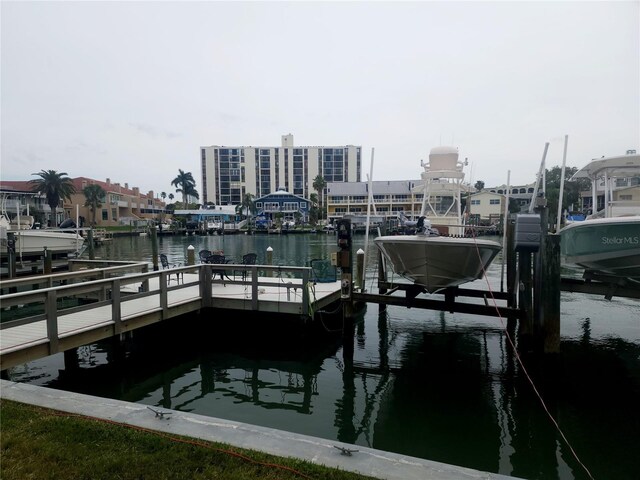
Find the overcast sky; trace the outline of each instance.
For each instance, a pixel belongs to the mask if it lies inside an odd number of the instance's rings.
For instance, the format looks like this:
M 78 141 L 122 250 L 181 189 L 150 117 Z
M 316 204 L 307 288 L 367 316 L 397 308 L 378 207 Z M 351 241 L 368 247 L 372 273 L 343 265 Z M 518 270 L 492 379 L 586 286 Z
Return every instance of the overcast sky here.
M 41 169 L 138 186 L 143 191 L 176 193 L 170 183 L 180 169 L 191 172 L 201 193 L 200 146 L 280 146 L 282 135 L 292 133 L 295 145 L 362 145 L 363 181 L 367 177 L 374 148 L 373 180 L 419 179 L 421 162 L 433 146 L 454 145 L 469 161 L 466 181 L 483 180 L 488 187 L 505 183 L 510 169 L 512 185 L 532 182 L 538 170 L 546 142 L 550 143 L 546 166 L 561 165 L 565 135 L 568 135 L 567 165 L 581 167 L 591 159 L 640 148 L 640 5 L 639 1 L 473 2 L 184 2 L 57 2 L 1 1 L 1 179 L 30 180 Z

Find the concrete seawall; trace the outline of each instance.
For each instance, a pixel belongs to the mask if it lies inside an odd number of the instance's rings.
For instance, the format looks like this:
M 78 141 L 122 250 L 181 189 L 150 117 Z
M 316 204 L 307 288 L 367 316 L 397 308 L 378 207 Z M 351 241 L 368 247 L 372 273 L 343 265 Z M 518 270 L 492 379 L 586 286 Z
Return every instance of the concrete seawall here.
M 170 415 L 158 415 L 145 405 L 79 394 L 4 380 L 0 380 L 0 398 L 85 416 L 97 418 L 158 431 L 167 434 L 180 435 L 208 441 L 224 443 L 236 447 L 259 451 L 277 456 L 301 459 L 312 463 L 354 472 L 381 479 L 398 480 L 423 480 L 486 479 L 506 480 L 514 478 L 502 475 L 479 471 L 422 459 L 304 435 L 184 412 L 153 407 L 155 411 L 170 412 Z M 351 456 L 342 454 L 341 449 L 356 450 Z

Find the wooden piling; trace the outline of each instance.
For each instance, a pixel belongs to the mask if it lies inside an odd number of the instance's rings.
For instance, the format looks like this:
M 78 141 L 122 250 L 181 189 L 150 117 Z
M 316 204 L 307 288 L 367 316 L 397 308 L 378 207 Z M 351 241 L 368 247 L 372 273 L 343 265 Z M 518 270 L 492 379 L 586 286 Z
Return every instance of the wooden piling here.
M 43 273 L 44 275 L 48 275 L 52 273 L 52 254 L 50 250 L 48 250 L 45 246 L 43 254 Z
M 364 266 L 364 250 L 360 249 L 356 252 L 356 288 L 358 288 L 362 291 L 365 291 L 365 280 L 366 276 L 363 270 Z
M 157 229 L 154 224 L 151 228 L 152 251 L 153 271 L 159 271 L 158 260 L 158 246 Z
M 542 327 L 543 337 L 543 349 L 544 353 L 558 353 L 560 349 L 560 285 L 561 281 L 560 238 L 559 234 L 547 235 L 544 247 L 544 262 L 542 266 L 542 284 L 541 299 L 543 307 L 543 323 Z
M 95 229 L 91 228 L 88 231 L 88 240 L 87 238 L 88 243 L 89 259 L 94 261 L 95 257 L 95 247 L 94 230 Z
M 518 303 L 522 314 L 519 326 L 518 333 L 520 340 L 525 343 L 530 342 L 533 331 L 533 314 L 532 281 L 532 254 L 529 250 L 519 252 L 518 266 L 520 281 L 518 292 L 519 301 Z

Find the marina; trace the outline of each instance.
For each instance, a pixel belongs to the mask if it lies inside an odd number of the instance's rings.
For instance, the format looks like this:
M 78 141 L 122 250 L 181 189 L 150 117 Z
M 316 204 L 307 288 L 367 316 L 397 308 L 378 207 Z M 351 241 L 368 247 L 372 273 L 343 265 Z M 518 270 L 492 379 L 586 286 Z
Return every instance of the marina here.
M 239 421 L 364 446 L 522 478 L 586 478 L 562 446 L 555 443 L 556 435 L 526 383 L 509 344 L 505 318 L 468 312 L 449 313 L 441 294 L 402 294 L 397 280 L 388 279 L 387 289 L 398 288 L 383 311 L 370 302 L 353 326 L 353 337 L 343 337 L 341 323 L 326 325 L 328 337 L 301 340 L 288 328 L 282 329 L 272 322 L 258 330 L 260 315 L 248 324 L 233 316 L 196 315 L 191 320 L 183 319 L 178 330 L 171 326 L 180 316 L 134 332 L 123 347 L 104 340 L 79 346 L 72 365 L 62 352 L 11 368 L 7 373 L 11 380 L 131 401 L 156 408 L 187 409 L 203 415 Z M 562 292 L 560 346 L 562 369 L 549 366 L 535 382 L 543 382 L 556 399 L 555 416 L 562 417 L 577 408 L 589 424 L 573 423 L 571 439 L 581 456 L 590 450 L 577 432 L 598 429 L 604 432 L 596 447 L 613 455 L 636 443 L 633 379 L 640 369 L 632 354 L 640 344 L 637 300 Z M 306 265 L 313 258 L 330 258 L 337 248 L 335 235 L 214 236 L 159 238 L 158 247 L 174 263 L 185 263 L 190 250 L 223 250 L 229 258 L 240 259 L 245 252 L 257 251 L 259 264 L 264 264 L 270 252 L 273 266 Z M 96 257 L 140 258 L 160 290 L 170 271 L 153 272 L 151 237 L 118 238 L 96 249 Z M 507 304 L 500 287 L 501 253 L 483 278 L 467 283 L 462 291 L 491 289 L 502 306 Z M 366 292 L 352 295 L 378 295 L 376 248 L 356 234 L 352 248 L 367 251 Z M 615 467 L 598 453 L 589 468 L 615 470 L 616 478 L 632 478 L 633 460 L 617 455 Z M 185 282 L 168 281 L 167 296 L 192 288 L 187 271 L 185 267 Z M 240 287 L 217 279 L 213 286 L 212 302 L 218 292 Z M 458 301 L 454 307 L 468 303 L 489 309 L 483 296 Z M 563 267 L 563 277 L 579 280 L 582 271 Z M 623 424 L 605 412 L 625 411 Z M 280 286 L 280 308 L 287 304 L 287 290 Z M 142 279 L 121 291 L 135 294 Z M 207 318 L 220 319 L 212 329 L 201 323 Z M 598 403 L 599 419 L 593 419 L 589 412 Z M 429 309 L 405 308 L 430 301 Z M 300 291 L 289 291 L 290 299 L 299 299 Z M 332 294 L 340 296 L 339 285 L 334 285 Z M 535 437 L 535 446 L 523 441 Z M 252 301 L 243 299 L 247 309 Z M 190 332 L 200 332 L 196 339 Z

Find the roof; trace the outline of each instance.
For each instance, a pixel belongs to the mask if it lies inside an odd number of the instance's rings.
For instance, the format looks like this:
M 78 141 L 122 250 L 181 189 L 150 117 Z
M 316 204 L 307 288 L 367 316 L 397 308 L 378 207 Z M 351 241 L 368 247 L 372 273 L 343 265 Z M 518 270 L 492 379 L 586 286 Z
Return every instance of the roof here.
M 410 194 L 413 187 L 424 184 L 422 180 L 389 180 L 387 181 L 372 181 L 372 190 L 374 195 L 397 194 L 404 192 Z M 327 185 L 327 193 L 332 196 L 347 195 L 359 195 L 368 196 L 368 182 L 329 182 Z

